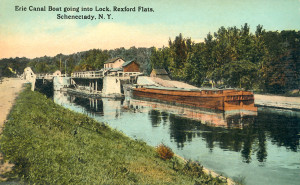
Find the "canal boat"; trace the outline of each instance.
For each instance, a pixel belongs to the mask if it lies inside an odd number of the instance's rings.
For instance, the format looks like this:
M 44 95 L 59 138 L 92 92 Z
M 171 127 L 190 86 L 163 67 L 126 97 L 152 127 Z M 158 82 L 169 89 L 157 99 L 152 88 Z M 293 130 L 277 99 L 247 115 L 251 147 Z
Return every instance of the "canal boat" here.
M 254 96 L 252 92 L 248 91 L 233 89 L 185 89 L 149 86 L 145 87 L 137 87 L 133 89 L 133 96 L 141 97 L 160 100 L 179 104 L 209 109 L 212 109 L 224 111 L 238 110 L 241 109 L 253 111 L 257 111 L 257 107 L 254 106 Z

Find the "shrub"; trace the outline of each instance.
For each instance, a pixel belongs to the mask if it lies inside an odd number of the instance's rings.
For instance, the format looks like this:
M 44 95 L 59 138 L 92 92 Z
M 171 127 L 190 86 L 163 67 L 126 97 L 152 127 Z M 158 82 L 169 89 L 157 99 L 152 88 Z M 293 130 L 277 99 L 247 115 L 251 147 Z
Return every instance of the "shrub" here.
M 199 162 L 195 162 L 188 160 L 190 161 L 187 161 L 184 167 L 183 171 L 187 174 L 197 177 L 201 177 L 204 173 L 203 170 L 203 166 L 201 166 Z
M 160 158 L 165 159 L 163 160 L 168 160 L 172 158 L 174 156 L 174 152 L 172 151 L 173 150 L 163 144 L 160 144 L 157 148 L 156 150 Z

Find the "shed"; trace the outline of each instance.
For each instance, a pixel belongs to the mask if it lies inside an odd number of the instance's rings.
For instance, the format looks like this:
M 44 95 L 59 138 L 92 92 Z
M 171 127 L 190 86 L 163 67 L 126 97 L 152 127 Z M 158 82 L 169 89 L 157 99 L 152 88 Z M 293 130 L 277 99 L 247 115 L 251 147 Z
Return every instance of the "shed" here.
M 128 61 L 124 63 L 123 62 L 122 69 L 123 67 L 123 72 L 140 72 L 140 67 L 138 63 L 134 60 L 130 60 L 132 61 Z
M 153 69 L 150 75 L 150 77 L 156 77 L 166 80 L 170 80 L 170 78 L 168 72 L 164 69 Z

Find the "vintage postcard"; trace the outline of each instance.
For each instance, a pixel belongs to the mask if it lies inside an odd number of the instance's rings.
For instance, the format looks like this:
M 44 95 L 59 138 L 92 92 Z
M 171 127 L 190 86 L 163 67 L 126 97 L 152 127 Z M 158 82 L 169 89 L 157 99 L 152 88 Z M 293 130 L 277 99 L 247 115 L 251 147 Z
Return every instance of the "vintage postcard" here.
M 110 0 L 1 0 L 0 5 L 0 184 L 231 184 L 264 185 L 300 184 L 299 146 L 300 134 L 300 0 L 183 0 Z

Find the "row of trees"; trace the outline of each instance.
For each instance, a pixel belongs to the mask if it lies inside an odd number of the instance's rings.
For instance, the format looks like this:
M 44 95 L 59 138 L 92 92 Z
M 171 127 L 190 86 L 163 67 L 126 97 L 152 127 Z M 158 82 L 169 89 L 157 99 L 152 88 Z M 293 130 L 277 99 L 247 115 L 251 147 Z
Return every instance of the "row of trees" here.
M 20 74 L 24 72 L 24 68 L 28 66 L 32 68 L 35 73 L 52 73 L 57 70 L 61 70 L 63 74 L 64 73 L 70 74 L 75 71 L 79 71 L 98 70 L 104 67 L 104 62 L 111 58 L 122 57 L 125 61 L 132 60 L 136 60 L 140 65 L 141 71 L 147 74 L 151 72 L 150 60 L 151 52 L 152 48 L 140 48 L 132 47 L 128 49 L 122 47 L 112 50 L 108 50 L 92 49 L 88 51 L 79 52 L 69 55 L 59 54 L 53 57 L 44 56 L 32 59 L 24 58 L 14 58 L 4 59 L 0 60 L 0 74 L 3 76 L 10 76 L 14 75 L 9 71 L 9 67 L 15 70 Z
M 153 48 L 150 60 L 152 68 L 164 68 L 168 70 L 174 79 L 181 80 L 199 86 L 206 84 L 209 80 L 214 85 L 218 85 L 257 90 L 258 91 L 277 93 L 283 93 L 289 90 L 300 88 L 300 61 L 299 57 L 300 51 L 300 32 L 292 31 L 265 31 L 261 25 L 257 25 L 255 33 L 251 33 L 249 25 L 245 24 L 241 28 L 233 27 L 226 28 L 222 27 L 214 34 L 208 33 L 204 42 L 198 43 L 192 42 L 191 38 L 183 38 L 182 33 L 173 40 L 169 39 L 169 47 L 165 47 L 160 49 Z
M 106 50 L 94 49 L 67 55 L 59 54 L 54 57 L 43 57 L 32 59 L 23 58 L 7 59 L 0 60 L 0 73 L 4 76 L 14 75 L 7 69 L 12 68 L 21 74 L 26 66 L 30 66 L 35 73 L 50 73 L 60 69 L 64 73 L 70 74 L 74 71 L 98 70 L 102 68 L 106 60 L 116 57 L 121 57 L 125 60 L 131 60 L 135 59 L 139 64 L 142 72 L 149 75 L 153 68 L 164 68 L 169 71 L 173 79 L 180 80 L 198 86 L 208 85 L 221 86 L 250 89 L 258 91 L 274 93 L 284 93 L 294 89 L 299 89 L 300 83 L 300 61 L 299 57 L 300 53 L 300 32 L 292 31 L 265 31 L 261 25 L 257 25 L 255 33 L 250 33 L 250 28 L 248 24 L 244 24 L 241 28 L 233 27 L 226 28 L 222 27 L 216 32 L 212 34 L 209 32 L 203 42 L 197 43 L 193 42 L 191 38 L 184 38 L 181 33 L 173 40 L 170 39 L 168 47 L 158 48 L 140 48 L 132 47 L 128 49 L 123 48 L 119 48 L 112 50 Z
M 118 48 L 113 50 L 109 50 L 93 49 L 88 51 L 80 52 L 74 54 L 68 55 L 59 54 L 54 57 L 50 57 L 44 56 L 45 57 L 36 58 L 30 61 L 28 65 L 37 73 L 42 73 L 53 72 L 56 70 L 60 70 L 64 73 L 66 69 L 66 74 L 70 74 L 75 71 L 80 71 L 99 70 L 103 68 L 104 64 L 108 59 L 118 57 L 122 57 L 125 61 L 130 60 L 136 60 L 140 64 L 141 70 L 147 74 L 151 71 L 150 62 L 151 48 L 140 48 L 132 47 L 128 49 L 122 48 Z

